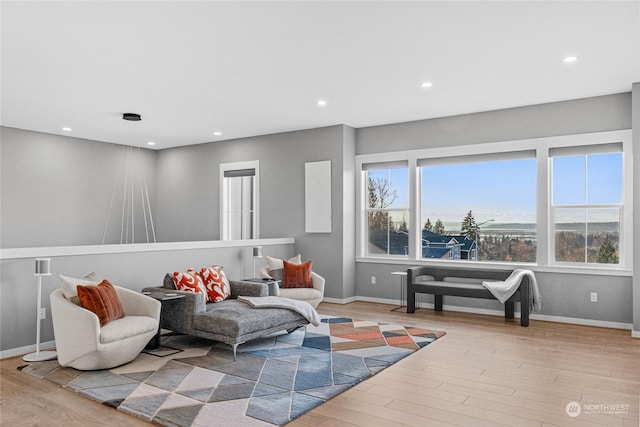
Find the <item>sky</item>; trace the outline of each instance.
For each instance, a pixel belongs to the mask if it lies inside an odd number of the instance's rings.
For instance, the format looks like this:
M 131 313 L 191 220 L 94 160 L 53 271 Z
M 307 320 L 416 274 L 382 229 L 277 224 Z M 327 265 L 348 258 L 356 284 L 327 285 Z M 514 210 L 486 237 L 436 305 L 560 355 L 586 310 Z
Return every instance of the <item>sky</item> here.
M 422 222 L 429 218 L 433 224 L 438 218 L 444 222 L 461 222 L 470 209 L 478 223 L 491 220 L 495 223 L 536 223 L 536 159 L 514 160 L 430 166 L 422 168 Z M 555 157 L 553 171 L 553 201 L 556 205 L 596 203 L 601 204 L 616 204 L 622 201 L 622 153 L 581 156 Z M 408 208 L 408 169 L 370 171 L 371 176 L 390 179 L 399 196 L 392 207 Z

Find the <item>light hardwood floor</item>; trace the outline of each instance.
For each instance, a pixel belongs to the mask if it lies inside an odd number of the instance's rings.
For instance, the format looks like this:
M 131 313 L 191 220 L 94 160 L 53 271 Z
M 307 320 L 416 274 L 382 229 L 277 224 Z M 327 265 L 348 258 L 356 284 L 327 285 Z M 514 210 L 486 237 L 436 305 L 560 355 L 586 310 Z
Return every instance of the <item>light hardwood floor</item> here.
M 441 425 L 486 426 L 506 425 L 517 426 L 639 426 L 640 374 L 640 340 L 631 338 L 629 331 L 581 326 L 532 320 L 528 328 L 521 328 L 518 321 L 491 316 L 421 309 L 414 314 L 390 311 L 391 305 L 357 302 L 345 305 L 322 303 L 318 309 L 320 313 L 384 322 L 421 326 L 446 331 L 447 335 L 389 368 L 340 395 L 289 424 L 294 427 L 365 426 L 434 426 Z M 21 373 L 16 368 L 23 364 L 20 357 L 0 361 L 0 422 L 1 426 L 137 426 L 150 424 Z M 579 402 L 582 413 L 575 417 L 567 416 L 566 407 L 571 402 Z M 618 413 L 607 413 L 617 408 Z

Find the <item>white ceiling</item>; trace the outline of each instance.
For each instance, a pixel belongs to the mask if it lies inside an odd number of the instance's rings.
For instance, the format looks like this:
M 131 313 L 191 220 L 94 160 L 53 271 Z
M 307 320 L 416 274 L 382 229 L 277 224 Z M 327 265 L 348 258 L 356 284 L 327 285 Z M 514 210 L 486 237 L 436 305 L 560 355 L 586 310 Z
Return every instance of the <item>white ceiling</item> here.
M 640 2 L 521 1 L 423 2 L 241 2 L 131 1 L 23 2 L 1 1 L 1 125 L 135 146 L 153 140 L 163 148 L 339 124 L 362 127 L 631 91 L 631 83 L 640 81 Z M 120 119 L 123 112 L 141 113 L 143 121 L 133 125 Z M 576 55 L 579 61 L 565 65 L 564 56 Z M 432 81 L 432 88 L 421 89 L 422 81 Z M 318 98 L 328 101 L 325 107 L 316 106 Z

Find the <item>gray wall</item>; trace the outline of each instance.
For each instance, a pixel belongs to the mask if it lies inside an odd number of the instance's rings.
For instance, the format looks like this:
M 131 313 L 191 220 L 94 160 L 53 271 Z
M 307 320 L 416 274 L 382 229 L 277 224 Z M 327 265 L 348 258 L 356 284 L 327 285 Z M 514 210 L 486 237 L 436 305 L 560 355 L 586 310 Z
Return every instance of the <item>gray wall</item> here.
M 630 324 L 633 320 L 631 278 L 602 275 L 592 275 L 569 273 L 564 274 L 544 272 L 535 272 L 542 298 L 542 310 L 536 314 L 561 317 Z M 399 300 L 401 296 L 399 276 L 391 276 L 391 272 L 404 270 L 416 264 L 395 265 L 367 262 L 358 262 L 356 270 L 356 296 L 390 300 Z M 444 297 L 444 304 L 458 307 L 502 311 L 505 307 L 497 301 L 454 297 Z M 433 297 L 429 295 L 419 295 L 417 300 L 422 303 L 433 304 Z M 598 303 L 590 303 L 590 292 L 598 292 Z M 376 276 L 376 285 L 371 284 L 371 276 Z M 404 297 L 406 303 L 406 293 Z
M 543 137 L 615 130 L 631 128 L 631 93 L 604 96 L 486 112 L 358 129 L 356 142 L 357 154 L 365 154 L 448 146 L 475 144 Z
M 157 220 L 160 239 L 164 241 L 184 240 L 189 241 L 219 239 L 219 164 L 224 163 L 260 160 L 260 238 L 294 237 L 296 242 L 295 250 L 305 259 L 313 259 L 313 269 L 326 278 L 325 296 L 343 298 L 343 284 L 346 280 L 353 291 L 353 268 L 355 252 L 344 248 L 344 227 L 350 230 L 354 227 L 352 218 L 342 216 L 345 211 L 353 213 L 353 199 L 349 193 L 349 208 L 345 209 L 344 192 L 354 187 L 352 170 L 355 147 L 354 130 L 343 126 L 328 127 L 183 147 L 161 151 L 158 155 L 158 200 Z M 332 233 L 305 233 L 304 196 L 305 162 L 332 160 Z M 344 174 L 345 160 L 348 173 Z
M 0 192 L 2 196 L 0 207 L 0 248 L 83 245 L 101 244 L 117 179 L 122 178 L 123 150 L 131 150 L 124 146 L 62 136 L 1 127 L 0 132 Z M 139 149 L 131 157 L 131 167 L 146 176 L 152 210 L 155 203 L 155 188 L 156 156 L 154 151 Z M 124 186 L 117 185 L 106 243 L 120 243 L 120 226 L 122 215 L 122 191 Z M 146 241 L 144 220 L 140 214 L 135 224 L 136 241 Z M 135 204 L 140 200 L 136 197 Z
M 217 248 L 124 253 L 69 256 L 53 256 L 51 262 L 51 276 L 44 276 L 42 284 L 42 305 L 47 311 L 47 318 L 41 324 L 41 342 L 45 343 L 54 340 L 48 295 L 59 286 L 59 274 L 74 277 L 82 277 L 94 270 L 101 278 L 107 279 L 112 283 L 138 291 L 147 286 L 161 286 L 164 275 L 168 272 L 183 271 L 190 267 L 199 268 L 214 264 L 223 265 L 227 276 L 232 279 L 246 276 L 253 266 L 252 251 L 251 247 L 235 247 L 233 248 Z M 1 315 L 0 328 L 0 351 L 5 351 L 35 344 L 36 328 L 36 319 L 37 281 L 33 274 L 34 268 L 34 258 L 0 259 L 0 311 Z M 293 245 L 274 245 L 268 247 L 269 253 L 277 257 L 290 257 L 293 253 Z M 51 256 L 46 251 L 40 256 Z
M 640 81 L 633 84 L 632 96 L 633 102 L 633 120 L 633 150 L 634 154 L 633 165 L 633 170 L 634 190 L 633 194 L 634 204 L 633 208 L 634 216 L 634 228 L 633 241 L 635 242 L 633 260 L 634 258 L 633 289 L 633 304 L 634 308 L 633 317 L 633 328 L 636 336 L 640 338 L 640 243 L 640 205 Z
M 632 127 L 631 93 L 613 95 L 443 118 L 358 129 L 356 133 L 357 154 L 367 154 L 445 146 L 451 146 L 604 131 L 627 129 Z M 626 323 L 633 323 L 632 277 L 586 275 L 538 272 L 543 301 L 541 314 L 554 316 Z M 388 265 L 371 262 L 359 262 L 356 271 L 356 295 L 374 298 L 399 299 L 399 278 L 389 275 L 391 271 L 401 270 L 411 266 Z M 446 304 L 458 306 L 500 310 L 501 306 L 491 301 L 459 298 L 448 298 Z M 594 304 L 589 301 L 589 292 L 598 292 L 599 302 Z M 640 248 L 635 248 L 636 258 L 634 269 L 637 275 L 640 270 L 637 259 Z M 377 285 L 370 285 L 372 275 L 377 276 Z M 636 185 L 636 212 L 639 198 Z M 636 224 L 636 242 L 640 241 Z M 424 297 L 424 302 L 432 302 L 430 297 Z M 636 130 L 636 149 L 639 140 Z M 640 114 L 640 107 L 636 113 L 634 117 Z M 636 305 L 636 311 L 640 310 L 640 305 Z

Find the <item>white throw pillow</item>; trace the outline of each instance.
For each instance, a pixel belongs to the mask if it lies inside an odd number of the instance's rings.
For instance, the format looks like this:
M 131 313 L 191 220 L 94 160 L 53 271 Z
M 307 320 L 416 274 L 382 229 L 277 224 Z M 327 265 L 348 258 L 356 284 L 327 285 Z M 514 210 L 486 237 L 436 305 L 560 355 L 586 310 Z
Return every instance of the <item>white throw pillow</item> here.
M 98 285 L 102 280 L 95 272 L 91 272 L 85 276 L 81 279 L 65 276 L 61 274 L 59 276 L 61 280 L 61 287 L 64 297 L 68 300 L 78 305 L 79 305 L 79 300 L 77 294 L 77 285 L 85 285 L 83 286 L 92 285 Z
M 269 270 L 275 270 L 282 269 L 284 268 L 284 264 L 282 259 L 275 258 L 268 256 L 266 256 L 267 260 L 267 263 Z M 295 264 L 301 264 L 301 255 L 299 254 L 287 260 L 287 262 Z

